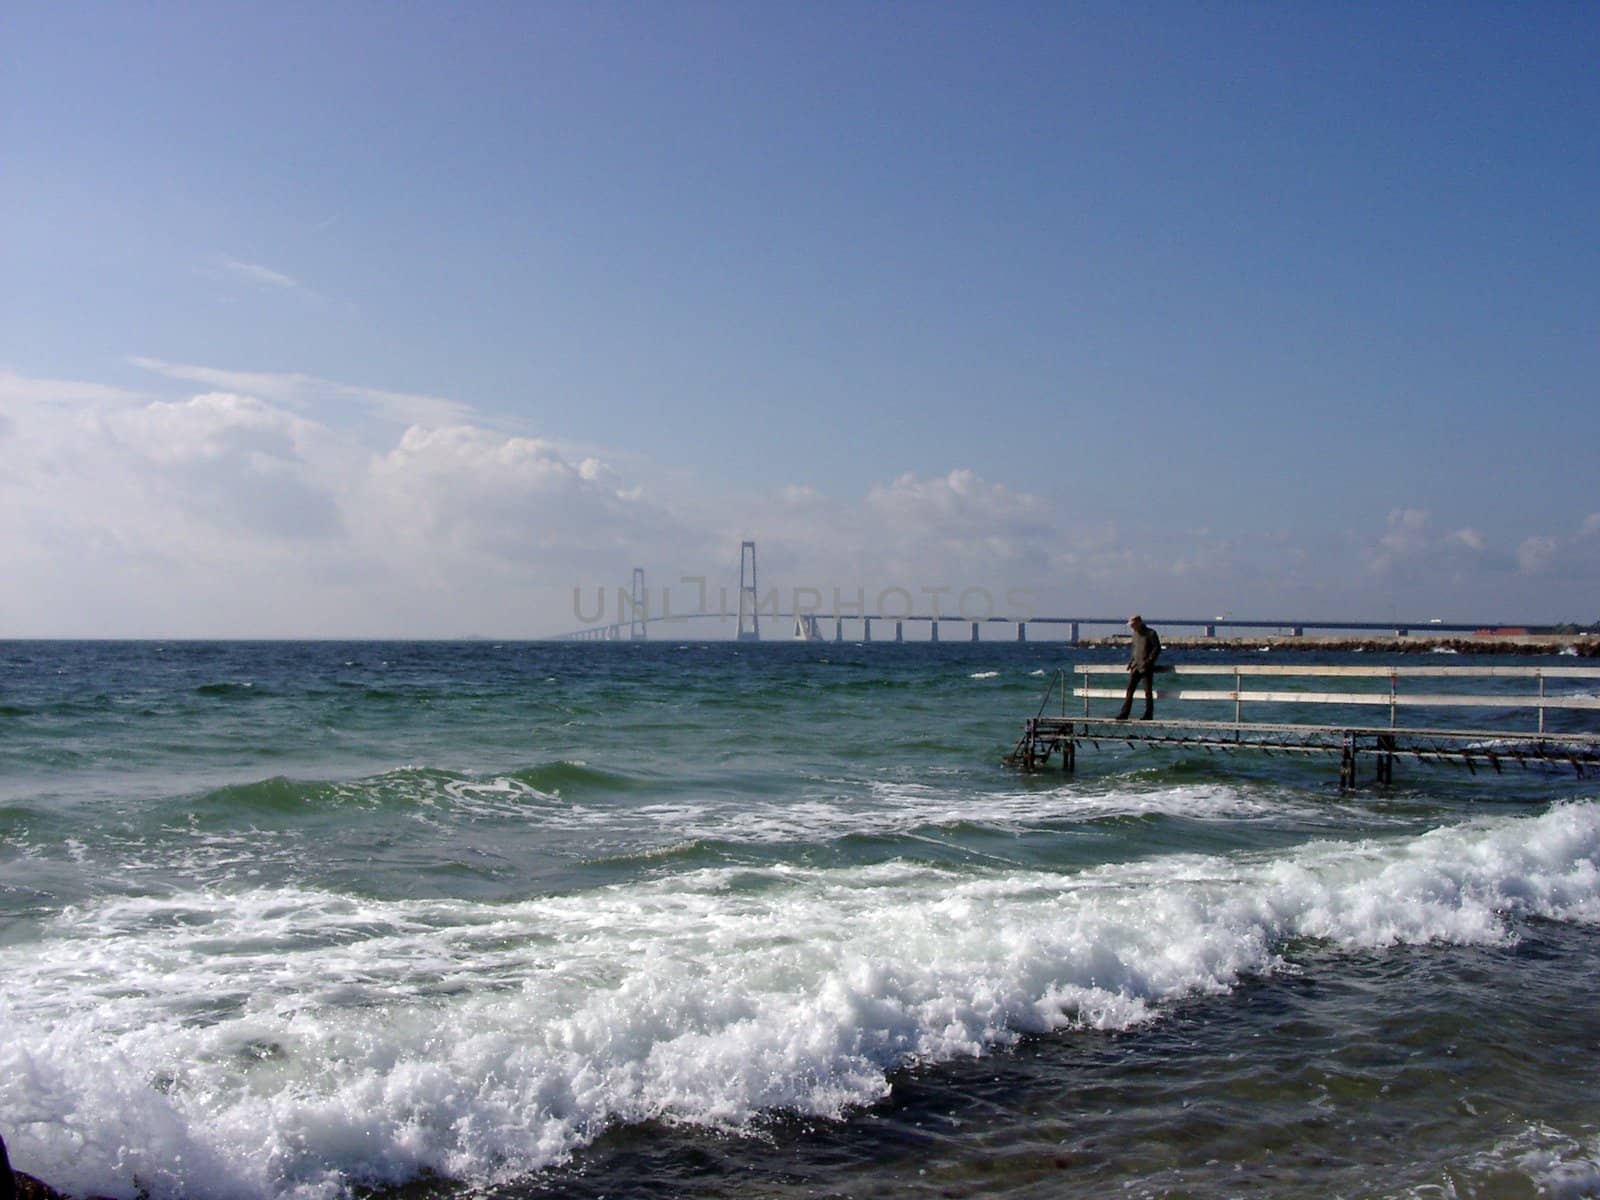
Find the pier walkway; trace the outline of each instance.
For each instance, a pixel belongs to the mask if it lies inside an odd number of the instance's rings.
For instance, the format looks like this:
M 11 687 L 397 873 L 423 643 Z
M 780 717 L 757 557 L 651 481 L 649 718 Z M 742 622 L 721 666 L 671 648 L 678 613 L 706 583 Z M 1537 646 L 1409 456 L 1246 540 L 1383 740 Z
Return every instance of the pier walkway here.
M 1564 716 L 1559 731 L 1548 728 L 1547 713 L 1600 712 L 1600 667 L 1489 666 L 1485 667 L 1278 665 L 1250 664 L 1184 664 L 1159 668 L 1157 692 L 1159 720 L 1142 721 L 1091 715 L 1091 699 L 1123 701 L 1127 673 L 1121 665 L 1089 664 L 1059 669 L 1005 763 L 1029 772 L 1043 769 L 1059 753 L 1061 768 L 1073 771 L 1079 746 L 1113 743 L 1131 746 L 1338 756 L 1342 789 L 1357 785 L 1359 758 L 1371 759 L 1377 783 L 1390 783 L 1396 758 L 1463 765 L 1472 772 L 1541 765 L 1600 771 L 1600 724 Z M 1471 728 L 1452 723 L 1452 712 L 1476 709 L 1482 718 Z M 1114 676 L 1123 686 L 1095 686 L 1095 678 Z M 1192 715 L 1170 716 L 1174 704 L 1194 709 Z M 1401 722 L 1402 709 L 1424 719 L 1416 723 Z M 1299 705 L 1313 720 L 1294 720 Z M 1246 719 L 1247 704 L 1254 715 L 1273 719 Z M 1331 681 L 1340 691 L 1317 690 Z

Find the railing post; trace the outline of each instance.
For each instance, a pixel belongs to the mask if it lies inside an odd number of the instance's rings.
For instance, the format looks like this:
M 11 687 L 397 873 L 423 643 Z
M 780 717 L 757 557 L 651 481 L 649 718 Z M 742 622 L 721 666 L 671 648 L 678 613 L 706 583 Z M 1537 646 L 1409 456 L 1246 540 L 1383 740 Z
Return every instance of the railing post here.
M 1541 667 L 1538 672 L 1539 692 L 1538 725 L 1538 732 L 1542 738 L 1545 731 L 1545 678 Z

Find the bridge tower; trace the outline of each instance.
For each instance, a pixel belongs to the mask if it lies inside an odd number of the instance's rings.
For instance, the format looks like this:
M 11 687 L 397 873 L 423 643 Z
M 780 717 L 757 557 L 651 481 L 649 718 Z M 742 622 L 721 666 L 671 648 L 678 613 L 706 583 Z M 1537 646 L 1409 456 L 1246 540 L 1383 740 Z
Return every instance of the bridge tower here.
M 648 613 L 648 602 L 643 568 L 635 567 L 632 573 L 629 640 L 646 640 L 646 620 Z
M 759 594 L 757 588 L 756 559 L 756 546 L 753 540 L 741 541 L 740 584 L 736 641 L 759 641 Z

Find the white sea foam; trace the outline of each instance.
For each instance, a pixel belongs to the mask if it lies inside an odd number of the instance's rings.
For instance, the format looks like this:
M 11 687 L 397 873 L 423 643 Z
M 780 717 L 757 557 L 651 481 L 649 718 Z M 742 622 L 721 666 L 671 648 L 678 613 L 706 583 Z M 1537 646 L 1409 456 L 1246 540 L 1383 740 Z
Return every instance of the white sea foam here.
M 1309 814 L 1319 810 L 1311 804 L 1300 804 L 1280 789 L 1269 796 L 1227 784 L 1204 784 L 1141 788 L 1122 786 L 1096 793 L 1073 783 L 1046 791 L 1028 790 L 980 795 L 968 789 L 946 789 L 927 784 L 881 783 L 872 786 L 876 809 L 858 805 L 841 815 L 852 822 L 870 818 L 876 813 L 881 820 L 903 824 L 908 816 L 919 824 L 946 825 L 971 822 L 998 825 L 1014 829 L 1095 821 L 1118 817 L 1170 816 L 1204 820 L 1280 819 L 1300 808 Z
M 1017 870 L 953 871 L 899 861 L 849 869 L 719 868 L 507 905 L 452 900 L 381 902 L 286 888 L 113 899 L 60 915 L 40 941 L 9 946 L 0 1020 L 0 1104 L 16 1164 L 71 1190 L 156 1197 L 327 1197 L 355 1183 L 397 1183 L 429 1170 L 478 1184 L 552 1164 L 612 1121 L 668 1120 L 733 1128 L 776 1108 L 828 1116 L 884 1096 L 897 1066 L 985 1053 L 1031 1030 L 1132 1027 L 1179 998 L 1226 991 L 1247 975 L 1275 970 L 1286 942 L 1309 937 L 1351 952 L 1415 943 L 1502 944 L 1524 917 L 1600 923 L 1600 804 L 1581 801 L 1534 816 L 1500 816 L 1401 840 L 1319 843 L 1264 857 L 1173 856 L 1064 874 Z
M 1017 828 L 1127 816 L 1167 815 L 1223 820 L 1281 817 L 1297 803 L 1280 791 L 1268 797 L 1226 783 L 1141 789 L 1124 786 L 1097 795 L 1077 785 L 994 793 L 975 792 L 970 786 L 874 781 L 865 796 L 852 781 L 839 781 L 837 791 L 824 790 L 762 802 L 748 797 L 684 796 L 623 808 L 604 801 L 570 800 L 508 776 L 482 779 L 387 781 L 388 791 L 406 796 L 423 811 L 447 803 L 451 821 L 464 816 L 480 819 L 515 818 L 523 827 L 565 832 L 591 832 L 608 840 L 669 837 L 675 842 L 720 841 L 768 844 L 861 836 L 894 836 L 930 826 L 979 823 Z M 253 833 L 229 838 L 239 844 L 257 836 Z M 1326 811 L 1327 801 L 1320 801 L 1306 811 Z
M 564 829 L 588 828 L 613 835 L 623 828 L 633 837 L 671 836 L 675 840 L 778 844 L 858 837 L 908 836 L 929 828 L 979 824 L 1017 830 L 1126 817 L 1169 815 L 1201 820 L 1234 821 L 1284 817 L 1302 807 L 1305 815 L 1326 814 L 1327 802 L 1300 804 L 1280 792 L 1268 797 L 1222 783 L 1142 789 L 1124 787 L 1095 795 L 1074 786 L 985 793 L 961 786 L 881 781 L 872 784 L 868 798 L 852 792 L 808 795 L 760 804 L 741 797 L 736 803 L 686 798 L 638 806 L 626 812 L 575 805 L 540 810 L 537 819 Z
M 990 670 L 971 673 L 968 678 L 977 679 L 989 679 L 998 677 L 1000 672 L 996 670 Z
M 1491 1149 L 1469 1161 L 1465 1172 L 1468 1182 L 1479 1176 L 1500 1181 L 1508 1178 L 1527 1182 L 1529 1194 L 1556 1200 L 1580 1200 L 1600 1195 L 1600 1138 L 1591 1136 L 1586 1143 L 1543 1124 L 1535 1124 L 1506 1137 Z

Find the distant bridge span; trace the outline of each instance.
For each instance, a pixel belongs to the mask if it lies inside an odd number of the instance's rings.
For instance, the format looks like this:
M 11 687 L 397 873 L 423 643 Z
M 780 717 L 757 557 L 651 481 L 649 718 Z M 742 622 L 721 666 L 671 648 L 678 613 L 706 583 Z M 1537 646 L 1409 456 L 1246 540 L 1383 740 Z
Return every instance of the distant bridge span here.
M 941 626 L 967 626 L 969 641 L 979 641 L 982 626 L 1015 626 L 1017 642 L 1029 640 L 1029 629 L 1063 631 L 1068 642 L 1080 641 L 1084 629 L 1122 629 L 1127 618 L 1107 616 L 993 616 L 978 618 L 928 613 L 898 614 L 764 611 L 760 615 L 790 632 L 790 636 L 764 640 L 854 641 L 871 642 L 878 640 L 904 641 L 906 625 L 928 625 L 930 641 L 941 641 Z M 1486 628 L 1508 628 L 1497 623 L 1329 621 L 1254 619 L 1150 617 L 1148 623 L 1159 630 L 1189 630 L 1202 637 L 1218 637 L 1219 631 L 1232 630 L 1242 634 L 1303 636 L 1312 631 L 1381 635 L 1404 637 L 1419 629 L 1431 634 L 1454 633 L 1472 635 Z M 575 641 L 647 640 L 646 628 L 681 627 L 700 621 L 736 622 L 739 615 L 733 611 L 644 616 L 634 620 L 602 623 L 561 635 L 554 640 Z M 1517 626 L 1518 630 L 1536 634 L 1547 631 L 1537 626 Z
M 859 606 L 839 606 L 832 611 L 800 607 L 800 596 L 815 590 L 797 589 L 790 611 L 764 608 L 758 598 L 754 541 L 741 542 L 738 611 L 701 611 L 674 613 L 668 610 L 669 589 L 662 592 L 662 611 L 652 614 L 642 568 L 633 567 L 630 593 L 618 592 L 617 620 L 604 621 L 604 588 L 594 624 L 552 638 L 559 641 L 646 641 L 651 626 L 684 626 L 697 621 L 736 622 L 735 638 L 745 641 L 761 641 L 759 619 L 778 622 L 793 640 L 845 642 L 847 627 L 858 635 L 848 640 L 870 642 L 877 640 L 904 641 L 906 624 L 928 624 L 930 641 L 939 642 L 941 625 L 967 625 L 969 641 L 978 642 L 983 625 L 1015 626 L 1015 641 L 1026 642 L 1029 628 L 1065 630 L 1065 640 L 1076 644 L 1085 628 L 1124 627 L 1125 616 L 970 616 L 962 614 L 852 611 Z M 1424 629 L 1431 633 L 1476 633 L 1487 628 L 1496 632 L 1547 633 L 1549 627 L 1508 625 L 1500 622 L 1457 623 L 1434 620 L 1406 622 L 1274 620 L 1221 617 L 1166 618 L 1150 619 L 1155 628 L 1199 631 L 1204 637 L 1215 638 L 1221 629 L 1256 635 L 1304 636 L 1307 630 L 1408 636 L 1413 629 Z M 905 589 L 894 588 L 879 595 L 879 606 L 890 591 L 901 593 L 910 608 L 913 599 Z M 719 608 L 729 604 L 726 589 L 721 589 Z M 578 591 L 574 588 L 575 616 L 585 619 L 577 605 Z M 702 605 L 705 597 L 704 580 L 700 580 Z M 873 638 L 875 625 L 881 638 Z M 776 591 L 768 596 L 776 603 Z

